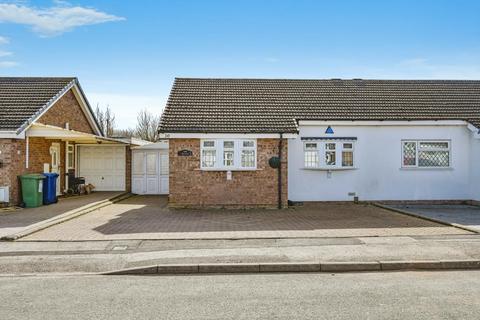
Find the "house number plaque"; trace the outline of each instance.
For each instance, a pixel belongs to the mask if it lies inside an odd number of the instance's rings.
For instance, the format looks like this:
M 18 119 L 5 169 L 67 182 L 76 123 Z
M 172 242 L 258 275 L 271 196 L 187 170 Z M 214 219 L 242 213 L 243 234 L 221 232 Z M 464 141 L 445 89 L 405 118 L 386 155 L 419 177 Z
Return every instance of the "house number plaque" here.
M 191 150 L 182 150 L 178 151 L 178 156 L 192 156 L 193 154 Z

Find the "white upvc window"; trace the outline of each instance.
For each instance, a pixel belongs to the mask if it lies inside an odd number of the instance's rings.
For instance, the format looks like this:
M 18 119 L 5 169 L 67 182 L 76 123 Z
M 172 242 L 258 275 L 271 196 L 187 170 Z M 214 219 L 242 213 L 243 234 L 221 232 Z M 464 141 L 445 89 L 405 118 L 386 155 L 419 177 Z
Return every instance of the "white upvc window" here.
M 307 168 L 331 169 L 340 168 L 354 168 L 354 147 L 355 141 L 329 140 L 320 140 L 316 141 L 304 141 L 304 167 Z
M 409 168 L 446 168 L 450 167 L 451 161 L 450 159 L 451 155 L 451 144 L 449 140 L 402 140 L 402 167 Z
M 207 140 L 201 140 L 201 169 L 210 170 L 251 170 L 256 169 L 257 151 L 256 139 L 209 139 Z
M 201 142 L 201 167 L 204 168 L 213 168 L 216 166 L 217 150 L 216 145 L 216 141 L 214 140 L 205 140 Z
M 241 167 L 244 168 L 255 168 L 256 166 L 256 144 L 254 140 L 244 140 L 240 142 L 241 148 L 240 147 L 241 161 Z

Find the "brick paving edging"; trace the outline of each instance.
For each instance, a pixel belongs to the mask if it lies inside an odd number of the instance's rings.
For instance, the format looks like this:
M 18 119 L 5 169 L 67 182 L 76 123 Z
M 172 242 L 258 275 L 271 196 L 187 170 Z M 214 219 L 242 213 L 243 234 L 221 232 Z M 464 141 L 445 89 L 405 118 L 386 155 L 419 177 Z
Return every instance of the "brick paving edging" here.
M 101 273 L 103 275 L 146 275 L 161 274 L 165 275 L 180 274 L 251 273 L 300 272 L 327 272 L 331 273 L 344 272 L 386 271 L 439 270 L 467 270 L 480 269 L 480 260 L 430 260 L 426 261 L 383 261 L 361 262 L 334 262 L 306 263 L 242 263 L 220 264 L 198 264 L 156 265 L 124 269 Z

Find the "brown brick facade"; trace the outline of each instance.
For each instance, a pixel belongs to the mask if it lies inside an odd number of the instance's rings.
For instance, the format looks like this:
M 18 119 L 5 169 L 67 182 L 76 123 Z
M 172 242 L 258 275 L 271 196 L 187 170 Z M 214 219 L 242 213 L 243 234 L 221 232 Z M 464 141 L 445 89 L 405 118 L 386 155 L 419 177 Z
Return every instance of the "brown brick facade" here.
M 39 123 L 65 128 L 67 122 L 71 130 L 95 134 L 95 133 L 88 121 L 76 97 L 72 90 L 69 90 L 44 114 L 35 122 Z
M 37 137 L 31 137 L 29 140 L 29 152 L 28 169 L 26 162 L 26 140 L 12 139 L 0 139 L 0 151 L 1 149 L 0 160 L 4 163 L 0 171 L 0 185 L 5 185 L 10 186 L 10 202 L 16 204 L 21 203 L 21 198 L 20 185 L 18 181 L 18 176 L 27 173 L 42 173 L 44 163 L 51 164 L 50 148 L 52 143 L 60 143 L 60 164 L 59 168 L 61 173 L 60 178 L 60 187 L 63 192 L 65 185 L 65 142 L 58 140 L 53 140 Z
M 278 156 L 279 139 L 257 139 L 257 171 L 232 171 L 232 180 L 226 180 L 227 171 L 200 171 L 200 139 L 169 139 L 169 163 L 170 167 L 169 186 L 170 192 L 169 205 L 175 207 L 278 207 L 278 170 L 270 167 L 267 161 L 274 156 Z M 287 158 L 288 140 L 284 139 L 282 150 L 282 203 L 285 208 L 288 200 L 287 181 Z M 186 149 L 192 150 L 193 156 L 178 156 L 178 151 Z
M 43 173 L 44 163 L 51 163 L 50 146 L 55 142 L 60 144 L 60 186 L 62 193 L 65 188 L 66 157 L 65 142 L 60 140 L 55 140 L 38 137 L 29 137 L 29 152 L 28 169 L 26 162 L 26 140 L 22 139 L 0 139 L 0 160 L 3 164 L 0 168 L 0 186 L 10 186 L 10 203 L 17 204 L 21 202 L 20 185 L 18 181 L 18 176 L 27 173 Z M 88 121 L 72 89 L 63 95 L 46 113 L 35 122 L 65 128 L 66 123 L 69 123 L 69 129 L 93 134 L 95 133 Z

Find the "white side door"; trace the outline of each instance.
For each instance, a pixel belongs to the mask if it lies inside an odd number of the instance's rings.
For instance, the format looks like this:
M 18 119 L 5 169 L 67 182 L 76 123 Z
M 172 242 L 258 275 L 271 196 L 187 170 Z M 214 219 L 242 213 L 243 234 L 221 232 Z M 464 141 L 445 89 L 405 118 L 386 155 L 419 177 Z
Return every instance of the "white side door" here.
M 159 174 L 158 155 L 158 151 L 145 151 L 146 170 L 145 175 L 146 185 L 146 189 L 145 194 L 159 194 L 159 180 L 158 178 Z
M 133 150 L 132 153 L 132 192 L 136 194 L 144 194 L 146 191 L 145 168 L 145 152 L 137 150 Z
M 60 181 L 60 145 L 59 143 L 52 143 L 50 149 L 51 161 L 50 166 L 51 164 L 51 173 L 56 173 L 59 175 L 56 182 L 56 195 L 60 195 L 61 194 Z
M 138 194 L 169 194 L 169 173 L 168 150 L 134 150 L 132 154 L 132 192 Z
M 162 194 L 169 194 L 169 159 L 168 150 L 160 150 L 159 153 L 159 165 L 160 169 L 159 184 L 159 193 Z

